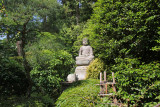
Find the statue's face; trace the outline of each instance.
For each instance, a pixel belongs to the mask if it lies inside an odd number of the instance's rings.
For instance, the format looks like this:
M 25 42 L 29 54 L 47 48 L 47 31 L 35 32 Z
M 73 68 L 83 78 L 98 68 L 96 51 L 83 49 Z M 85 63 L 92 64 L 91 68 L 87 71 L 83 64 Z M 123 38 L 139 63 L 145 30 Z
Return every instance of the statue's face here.
M 83 45 L 85 46 L 88 45 L 88 41 L 83 41 Z

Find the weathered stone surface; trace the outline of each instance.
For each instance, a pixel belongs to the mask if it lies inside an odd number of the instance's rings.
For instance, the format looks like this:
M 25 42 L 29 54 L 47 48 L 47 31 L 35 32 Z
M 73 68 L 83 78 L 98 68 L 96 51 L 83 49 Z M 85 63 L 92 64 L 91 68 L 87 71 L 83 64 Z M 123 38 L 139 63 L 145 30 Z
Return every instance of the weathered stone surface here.
M 67 81 L 70 82 L 75 82 L 77 80 L 76 75 L 77 74 L 69 74 L 67 77 Z
M 85 66 L 89 65 L 90 61 L 88 60 L 78 60 L 77 62 L 76 60 L 76 65 L 80 66 L 84 66 L 87 65 Z
M 85 80 L 86 78 L 86 73 L 87 75 L 86 71 L 88 66 L 77 66 L 75 70 L 75 74 L 76 74 L 78 80 Z
M 83 46 L 82 46 L 79 51 L 79 55 L 80 56 L 76 57 L 76 64 L 79 65 L 79 64 L 82 65 L 83 63 L 81 62 L 84 62 L 84 65 L 86 65 L 86 62 L 89 61 L 89 62 L 93 60 L 94 58 L 92 47 L 88 45 L 88 41 L 87 38 L 84 38 L 82 44 L 83 42 Z M 78 63 L 79 62 L 80 62 L 82 63 Z M 88 64 L 89 66 L 89 63 Z

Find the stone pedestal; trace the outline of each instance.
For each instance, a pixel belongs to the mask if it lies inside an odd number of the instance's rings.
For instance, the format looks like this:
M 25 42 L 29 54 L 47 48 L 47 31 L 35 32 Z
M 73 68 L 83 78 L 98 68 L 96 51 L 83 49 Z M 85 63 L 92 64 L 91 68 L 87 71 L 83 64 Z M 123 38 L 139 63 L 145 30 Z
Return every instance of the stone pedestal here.
M 75 73 L 78 80 L 85 80 L 86 78 L 87 71 L 86 73 L 86 71 L 88 66 L 77 66 L 75 70 Z

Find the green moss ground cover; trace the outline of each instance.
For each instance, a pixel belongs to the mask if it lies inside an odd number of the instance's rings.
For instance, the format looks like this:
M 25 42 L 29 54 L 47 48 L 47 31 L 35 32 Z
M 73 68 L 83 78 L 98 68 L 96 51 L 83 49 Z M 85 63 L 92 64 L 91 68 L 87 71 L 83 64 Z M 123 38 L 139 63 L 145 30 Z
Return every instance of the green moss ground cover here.
M 97 79 L 89 79 L 87 80 L 79 81 L 75 83 L 70 87 L 63 92 L 56 102 L 56 106 L 59 107 L 93 107 L 91 106 L 96 107 L 106 107 L 110 106 L 105 103 L 111 103 L 111 100 L 113 100 L 108 98 L 108 97 L 101 98 L 98 96 L 100 89 L 100 87 L 94 84 L 98 84 L 99 82 L 99 80 Z

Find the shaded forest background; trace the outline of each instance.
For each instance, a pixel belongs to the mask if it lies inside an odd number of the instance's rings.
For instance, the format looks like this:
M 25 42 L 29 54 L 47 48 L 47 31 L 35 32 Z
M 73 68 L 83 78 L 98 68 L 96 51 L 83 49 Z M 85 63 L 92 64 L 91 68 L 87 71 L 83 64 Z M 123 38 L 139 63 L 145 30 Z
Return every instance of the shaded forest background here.
M 4 105 L 8 104 L 13 106 L 15 98 L 19 98 L 27 105 L 26 101 L 30 102 L 31 106 L 35 106 L 35 102 L 38 98 L 38 104 L 54 106 L 57 99 L 63 91 L 61 83 L 66 80 L 67 75 L 74 72 L 75 66 L 75 57 L 78 56 L 78 51 L 81 45 L 81 42 L 84 37 L 88 37 L 90 45 L 94 48 L 94 54 L 97 59 L 93 64 L 94 68 L 89 68 L 88 72 L 93 72 L 94 75 L 86 77 L 92 79 L 98 79 L 99 72 L 106 71 L 108 75 L 107 78 L 111 80 L 111 72 L 115 72 L 115 76 L 117 83 L 117 96 L 121 101 L 122 103 L 126 103 L 128 98 L 132 106 L 145 106 L 160 103 L 160 97 L 160 42 L 160 0 L 141 0 L 137 1 L 131 0 L 54 0 L 3 0 L 0 3 L 0 35 L 6 39 L 0 40 L 0 105 L 4 106 Z M 18 46 L 16 45 L 17 41 L 21 42 L 20 49 L 20 56 L 17 52 Z M 98 106 L 99 103 L 93 103 Z M 13 99 L 9 101 L 6 99 Z

